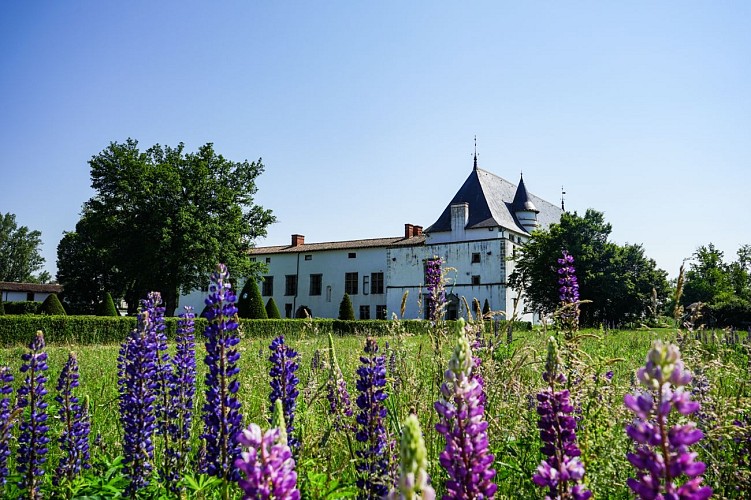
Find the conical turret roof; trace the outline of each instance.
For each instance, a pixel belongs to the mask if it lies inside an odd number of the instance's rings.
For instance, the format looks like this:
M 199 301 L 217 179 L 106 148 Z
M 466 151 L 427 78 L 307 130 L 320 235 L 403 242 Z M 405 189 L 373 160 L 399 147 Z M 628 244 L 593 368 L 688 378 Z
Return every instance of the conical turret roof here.
M 515 212 L 524 211 L 531 211 L 539 214 L 539 211 L 532 202 L 525 186 L 522 175 L 512 203 L 512 208 Z

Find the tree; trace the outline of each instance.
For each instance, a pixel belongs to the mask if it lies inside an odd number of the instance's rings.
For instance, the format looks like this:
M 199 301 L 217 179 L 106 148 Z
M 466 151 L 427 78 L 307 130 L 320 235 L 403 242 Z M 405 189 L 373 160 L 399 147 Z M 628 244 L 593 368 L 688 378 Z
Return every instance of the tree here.
M 581 306 L 581 322 L 586 325 L 619 323 L 644 317 L 651 303 L 652 291 L 654 286 L 660 301 L 664 300 L 667 290 L 666 272 L 657 268 L 654 260 L 647 258 L 641 246 L 629 244 L 620 246 L 607 240 L 613 227 L 605 221 L 603 213 L 588 208 L 583 218 L 576 213 L 563 213 L 560 223 L 551 225 L 547 230 L 535 231 L 531 240 L 523 247 L 515 263 L 515 269 L 509 277 L 509 286 L 517 290 L 524 290 L 529 305 L 534 310 L 551 314 L 560 304 L 557 268 L 562 249 L 567 251 L 576 259 L 574 264 L 579 285 L 580 299 L 593 301 Z
M 98 316 L 104 316 L 113 317 L 120 316 L 115 306 L 114 301 L 110 293 L 106 292 L 103 300 L 99 303 L 96 314 Z
M 0 316 L 1 316 L 5 315 L 4 304 L 1 298 L 0 299 Z
M 696 302 L 711 303 L 719 296 L 733 294 L 733 288 L 727 266 L 724 261 L 724 254 L 711 243 L 708 245 L 699 247 L 694 254 L 686 275 L 682 301 L 685 306 Z
M 345 293 L 341 302 L 340 303 L 338 320 L 355 320 L 354 310 L 349 295 Z
M 0 281 L 13 282 L 47 283 L 50 279 L 49 272 L 43 271 L 35 276 L 43 267 L 45 260 L 40 254 L 41 238 L 41 231 L 32 231 L 26 226 L 17 226 L 15 214 L 7 213 L 0 216 Z
M 255 279 L 253 278 L 247 280 L 241 292 L 237 304 L 239 318 L 258 319 L 267 319 L 268 317 L 261 294 Z
M 53 293 L 49 295 L 43 302 L 40 309 L 40 313 L 46 315 L 66 315 L 65 309 L 63 307 L 56 294 Z
M 58 278 L 65 288 L 67 298 L 93 309 L 104 288 L 127 301 L 129 313 L 135 312 L 139 299 L 149 291 L 160 291 L 165 302 L 165 314 L 173 315 L 180 294 L 199 288 L 218 262 L 226 263 L 235 279 L 255 277 L 261 267 L 248 256 L 254 240 L 265 235 L 267 226 L 276 220 L 271 212 L 254 203 L 256 179 L 264 170 L 262 162 L 233 162 L 216 153 L 211 143 L 201 146 L 196 153 L 186 153 L 182 142 L 176 147 L 156 145 L 144 151 L 139 150 L 137 141 L 129 139 L 124 143 L 112 143 L 89 161 L 94 196 L 84 204 L 82 215 L 75 231 L 66 234 L 58 247 Z
M 266 311 L 269 319 L 280 319 L 281 317 L 280 312 L 272 296 L 267 302 L 265 306 Z

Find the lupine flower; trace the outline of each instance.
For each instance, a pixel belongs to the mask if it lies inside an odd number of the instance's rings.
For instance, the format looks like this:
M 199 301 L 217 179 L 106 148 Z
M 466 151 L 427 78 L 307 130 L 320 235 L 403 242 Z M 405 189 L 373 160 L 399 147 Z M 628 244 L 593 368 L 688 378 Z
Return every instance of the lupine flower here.
M 666 498 L 686 500 L 699 500 L 709 498 L 713 492 L 710 487 L 701 485 L 705 464 L 695 460 L 698 454 L 690 451 L 688 447 L 702 439 L 704 433 L 691 423 L 668 425 L 669 415 L 674 408 L 680 415 L 688 416 L 700 409 L 700 404 L 690 399 L 690 393 L 683 388 L 693 379 L 690 373 L 685 369 L 677 346 L 656 341 L 648 354 L 646 365 L 637 371 L 637 378 L 648 390 L 637 395 L 627 394 L 624 398 L 625 406 L 636 415 L 635 421 L 626 427 L 626 433 L 636 444 L 635 452 L 627 454 L 627 459 L 637 470 L 637 477 L 628 479 L 627 484 L 638 497 L 643 499 Z M 676 484 L 684 475 L 687 479 L 682 485 Z
M 400 446 L 400 473 L 397 485 L 389 494 L 388 500 L 434 500 L 435 492 L 429 483 L 429 477 L 427 473 L 427 453 L 421 428 L 418 419 L 414 414 L 410 414 L 403 424 Z
M 443 285 L 442 259 L 437 256 L 427 260 L 425 274 L 427 293 L 428 318 L 432 321 L 436 321 L 440 319 L 442 315 L 445 302 L 445 291 Z
M 45 387 L 47 379 L 44 373 L 48 369 L 44 338 L 42 331 L 37 331 L 36 336 L 29 346 L 30 352 L 23 354 L 21 372 L 26 374 L 22 385 L 18 390 L 18 407 L 23 409 L 24 413 L 19 426 L 20 434 L 18 438 L 17 463 L 16 469 L 23 476 L 19 486 L 27 491 L 31 499 L 38 498 L 41 477 L 45 474 L 44 466 L 48 450 L 47 445 L 51 439 L 47 436 L 49 429 L 47 422 L 48 417 L 46 409 L 48 405 L 44 398 L 48 392 Z
M 484 406 L 481 402 L 483 390 L 479 381 L 473 376 L 474 362 L 470 345 L 466 337 L 462 335 L 459 339 L 451 358 L 441 386 L 441 399 L 433 405 L 439 415 L 439 423 L 435 425 L 436 430 L 444 436 L 446 444 L 439 457 L 440 464 L 447 472 L 449 479 L 446 483 L 447 494 L 442 498 L 447 499 L 464 499 L 493 498 L 497 487 L 492 481 L 496 473 L 492 466 L 495 457 L 489 453 L 487 429 L 488 425 L 484 418 Z
M 158 355 L 153 332 L 155 327 L 153 316 L 157 314 L 154 309 L 154 302 L 147 299 L 143 301 L 138 317 L 137 327 L 121 347 L 118 360 L 120 418 L 123 430 L 123 456 L 124 472 L 130 482 L 125 492 L 126 496 L 135 496 L 136 492 L 149 485 L 149 477 L 153 468 L 154 447 L 153 438 L 157 427 L 154 404 L 156 397 L 156 369 L 155 362 Z
M 348 430 L 352 425 L 347 421 L 353 414 L 350 396 L 347 389 L 347 385 L 337 360 L 331 333 L 329 333 L 329 368 L 330 370 L 327 382 L 327 397 L 331 414 L 334 420 L 333 426 L 335 430 Z
M 9 472 L 7 460 L 10 455 L 10 449 L 9 442 L 14 419 L 10 397 L 13 390 L 11 383 L 13 382 L 14 378 L 10 370 L 6 365 L 0 368 L 0 485 L 6 484 L 7 478 Z
M 299 366 L 295 360 L 299 354 L 284 343 L 284 336 L 279 336 L 272 341 L 269 347 L 273 354 L 268 358 L 271 363 L 270 378 L 271 393 L 269 397 L 271 405 L 269 410 L 273 413 L 275 401 L 279 398 L 283 405 L 285 422 L 291 449 L 296 450 L 299 444 L 294 434 L 294 419 L 298 393 L 297 387 L 299 380 L 295 374 Z
M 357 370 L 358 377 L 357 386 L 359 394 L 355 402 L 360 410 L 356 418 L 357 425 L 356 440 L 362 444 L 361 449 L 357 451 L 357 485 L 360 490 L 359 498 L 372 499 L 382 499 L 389 491 L 387 437 L 384 422 L 387 413 L 384 402 L 388 395 L 384 389 L 386 385 L 385 357 L 378 355 L 378 346 L 375 339 L 369 337 L 366 341 L 364 350 L 365 355 L 360 357 L 361 365 Z
M 576 443 L 576 420 L 572 415 L 574 408 L 570 402 L 568 390 L 557 390 L 557 385 L 565 383 L 565 376 L 559 371 L 560 362 L 555 339 L 551 337 L 548 342 L 548 352 L 543 379 L 548 383 L 548 387 L 537 395 L 538 404 L 537 411 L 540 416 L 538 425 L 543 445 L 541 451 L 547 457 L 538 468 L 532 479 L 538 486 L 548 488 L 546 499 L 564 499 L 585 500 L 593 494 L 581 484 L 585 471 L 580 459 L 581 453 Z
M 53 484 L 59 485 L 62 479 L 70 482 L 85 469 L 91 468 L 89 461 L 90 457 L 89 444 L 90 420 L 87 408 L 83 407 L 74 392 L 79 385 L 78 363 L 74 353 L 70 353 L 67 361 L 60 374 L 56 388 L 58 393 L 54 400 L 59 404 L 58 414 L 63 425 L 63 430 L 58 440 L 62 455 L 53 480 Z
M 578 329 L 579 309 L 578 310 L 579 294 L 579 287 L 573 264 L 575 259 L 565 250 L 562 253 L 563 257 L 558 259 L 559 266 L 558 271 L 559 296 L 562 306 L 559 317 L 565 328 L 572 331 Z
M 243 491 L 243 500 L 297 500 L 301 497 L 297 486 L 297 475 L 295 471 L 295 462 L 289 446 L 280 439 L 280 429 L 273 428 L 263 433 L 258 425 L 254 423 L 237 435 L 237 442 L 247 449 L 234 461 L 234 465 L 241 473 L 244 478 L 238 480 L 238 484 Z
M 239 389 L 239 382 L 237 378 L 239 371 L 238 363 L 240 355 L 237 349 L 239 342 L 237 317 L 236 298 L 229 282 L 229 274 L 225 265 L 220 263 L 211 277 L 210 294 L 205 301 L 209 307 L 206 315 L 209 323 L 205 330 L 206 341 L 205 345 L 207 353 L 205 359 L 208 370 L 205 378 L 206 392 L 206 402 L 203 407 L 204 432 L 201 437 L 206 441 L 206 457 L 203 465 L 207 474 L 218 477 L 226 481 L 239 479 L 239 475 L 234 465 L 235 458 L 239 457 L 240 447 L 235 438 L 242 431 L 242 415 L 240 411 L 241 406 L 236 396 Z
M 185 311 L 178 321 L 176 333 L 176 351 L 172 361 L 172 369 L 170 374 L 168 418 L 169 446 L 166 451 L 168 456 L 167 477 L 171 484 L 170 488 L 175 491 L 183 473 L 187 468 L 190 449 L 190 433 L 193 416 L 195 393 L 196 370 L 194 326 L 195 315 L 190 307 L 185 307 Z

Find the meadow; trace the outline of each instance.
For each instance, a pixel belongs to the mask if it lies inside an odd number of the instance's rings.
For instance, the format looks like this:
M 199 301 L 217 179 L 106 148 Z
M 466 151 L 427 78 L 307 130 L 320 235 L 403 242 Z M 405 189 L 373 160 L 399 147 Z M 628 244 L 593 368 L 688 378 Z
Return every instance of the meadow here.
M 703 482 L 714 489 L 714 498 L 747 498 L 751 495 L 749 459 L 751 444 L 751 347 L 744 334 L 670 329 L 642 330 L 584 330 L 577 333 L 570 366 L 575 382 L 571 395 L 576 404 L 577 438 L 586 472 L 584 482 L 597 498 L 633 498 L 625 482 L 636 472 L 625 456 L 634 446 L 623 430 L 634 418 L 623 405 L 624 394 L 636 392 L 636 369 L 642 365 L 654 339 L 679 344 L 686 367 L 695 374 L 690 388 L 694 399 L 702 403 L 701 411 L 692 417 L 706 436 L 693 448 L 707 465 Z M 543 498 L 546 492 L 530 480 L 542 459 L 535 395 L 543 388 L 547 338 L 557 332 L 538 328 L 532 331 L 515 331 L 510 342 L 505 331 L 496 338 L 491 333 L 475 339 L 486 396 L 485 409 L 490 450 L 495 457 L 497 498 Z M 299 353 L 298 388 L 295 433 L 301 444 L 295 455 L 298 484 L 303 498 L 356 498 L 355 442 L 351 433 L 334 427 L 325 387 L 330 374 L 328 337 L 317 332 L 313 321 L 307 327 L 284 340 Z M 80 368 L 79 394 L 85 397 L 91 413 L 91 468 L 64 491 L 52 485 L 50 472 L 44 475 L 41 495 L 75 498 L 114 498 L 122 495 L 128 480 L 122 475 L 122 430 L 119 416 L 117 359 L 120 345 L 52 345 L 45 347 L 49 356 L 48 389 L 50 436 L 59 436 L 61 425 L 53 399 L 57 378 L 71 350 L 76 352 Z M 428 471 L 439 498 L 444 491 L 445 473 L 436 460 L 446 443 L 434 427 L 439 418 L 433 406 L 439 395 L 439 385 L 455 342 L 454 334 L 439 324 L 427 335 L 407 334 L 395 320 L 391 334 L 376 338 L 387 365 L 386 432 L 393 442 L 390 454 L 396 467 L 400 425 L 410 413 L 416 414 L 423 429 L 429 464 Z M 247 327 L 240 332 L 238 397 L 245 425 L 254 422 L 267 429 L 269 420 L 269 361 L 271 336 L 258 337 Z M 365 339 L 363 335 L 334 336 L 336 355 L 354 402 L 356 395 L 355 382 Z M 205 354 L 202 332 L 196 332 L 197 385 L 191 461 L 200 453 L 201 413 L 204 397 Z M 182 479 L 186 498 L 221 498 L 218 480 L 196 473 Z M 13 386 L 20 386 L 21 355 L 29 350 L 24 346 L 0 349 L 0 366 L 9 366 L 16 379 Z M 14 456 L 11 452 L 8 481 L 4 489 L 4 498 L 17 498 Z M 155 479 L 139 498 L 173 498 Z M 50 442 L 46 470 L 52 472 L 61 455 L 54 439 Z M 241 498 L 239 487 L 229 490 L 231 498 Z

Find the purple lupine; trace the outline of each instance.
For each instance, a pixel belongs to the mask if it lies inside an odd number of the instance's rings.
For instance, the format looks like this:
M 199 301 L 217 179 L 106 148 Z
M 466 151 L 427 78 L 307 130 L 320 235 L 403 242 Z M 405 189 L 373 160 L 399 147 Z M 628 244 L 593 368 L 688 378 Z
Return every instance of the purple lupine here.
M 557 386 L 565 383 L 565 376 L 559 371 L 560 361 L 555 340 L 552 336 L 548 342 L 547 358 L 543 378 L 549 385 L 537 395 L 538 402 L 537 411 L 540 416 L 538 426 L 543 444 L 541 451 L 546 457 L 533 476 L 533 480 L 538 486 L 548 488 L 546 499 L 562 499 L 585 500 L 592 496 L 591 491 L 587 490 L 581 482 L 585 473 L 584 467 L 579 458 L 581 454 L 576 442 L 576 420 L 572 415 L 575 407 L 570 403 L 568 390 L 557 390 Z
M 263 433 L 257 424 L 253 423 L 239 434 L 236 440 L 243 446 L 247 448 L 234 462 L 235 467 L 240 470 L 244 478 L 237 481 L 243 492 L 243 500 L 300 500 L 300 493 L 297 487 L 297 474 L 295 470 L 295 462 L 289 446 L 280 439 L 281 431 L 277 428 L 273 428 Z
M 299 447 L 299 443 L 294 434 L 294 419 L 298 393 L 297 387 L 299 380 L 295 374 L 299 366 L 296 360 L 298 353 L 286 344 L 282 335 L 272 341 L 269 347 L 272 353 L 268 359 L 272 365 L 269 372 L 271 391 L 269 396 L 270 404 L 270 413 L 274 411 L 275 402 L 278 398 L 282 402 L 285 425 L 289 439 L 290 448 L 294 451 Z
M 454 350 L 441 387 L 441 399 L 433 404 L 439 416 L 439 421 L 434 427 L 445 438 L 446 446 L 439 456 L 439 462 L 448 474 L 449 478 L 445 485 L 447 492 L 442 498 L 446 500 L 493 498 L 498 486 L 492 482 L 497 472 L 492 468 L 494 457 L 489 451 L 487 430 L 488 424 L 484 417 L 484 406 L 481 402 L 483 389 L 477 378 L 473 376 L 475 368 L 471 347 L 466 337 L 461 335 Z M 459 319 L 459 327 L 464 328 Z
M 207 474 L 218 477 L 228 484 L 230 480 L 237 480 L 239 475 L 234 463 L 240 452 L 240 447 L 234 438 L 242 431 L 242 415 L 240 411 L 241 405 L 236 395 L 239 389 L 238 375 L 239 371 L 238 363 L 240 356 L 237 347 L 240 341 L 238 333 L 236 298 L 229 282 L 229 274 L 224 264 L 219 264 L 216 271 L 211 275 L 210 293 L 205 302 L 208 307 L 206 316 L 208 323 L 204 333 L 206 337 L 205 347 L 207 353 L 204 359 L 208 369 L 205 378 L 205 392 L 206 402 L 203 406 L 204 433 L 200 437 L 205 441 L 206 453 L 203 468 Z
M 23 354 L 21 372 L 26 374 L 23 382 L 18 391 L 18 399 L 17 406 L 23 410 L 23 415 L 19 426 L 20 434 L 18 438 L 17 463 L 16 469 L 22 477 L 18 487 L 27 490 L 30 499 L 38 498 L 40 482 L 45 473 L 44 466 L 48 450 L 47 445 L 50 440 L 47 434 L 49 430 L 47 423 L 48 418 L 46 396 L 48 392 L 45 387 L 47 379 L 44 373 L 48 369 L 44 338 L 42 331 L 37 331 L 34 339 L 29 346 L 30 352 Z
M 347 430 L 351 428 L 351 424 L 347 421 L 353 416 L 353 411 L 347 385 L 336 357 L 332 335 L 329 332 L 329 368 L 330 370 L 327 382 L 327 398 L 329 402 L 330 412 L 334 419 L 333 428 L 336 430 Z
M 57 486 L 64 480 L 70 482 L 84 470 L 90 468 L 90 452 L 89 447 L 90 419 L 87 408 L 83 406 L 74 391 L 79 385 L 79 368 L 75 353 L 70 353 L 68 359 L 61 372 L 57 384 L 57 394 L 55 400 L 59 405 L 58 414 L 63 425 L 63 430 L 58 440 L 62 454 L 52 482 Z
M 573 264 L 574 258 L 566 250 L 562 250 L 562 258 L 558 259 L 559 267 L 557 271 L 558 275 L 559 297 L 562 307 L 559 316 L 564 328 L 574 332 L 578 328 L 579 312 L 578 304 L 579 300 L 579 287 Z
M 119 408 L 123 434 L 123 457 L 124 473 L 130 481 L 124 495 L 135 497 L 138 491 L 149 485 L 149 478 L 153 469 L 154 445 L 153 440 L 157 425 L 154 404 L 156 397 L 156 359 L 158 355 L 153 332 L 154 328 L 154 303 L 148 299 L 143 301 L 138 316 L 137 328 L 133 330 L 121 347 L 118 359 Z
M 6 365 L 0 368 L 0 485 L 5 485 L 7 481 L 7 477 L 9 473 L 8 464 L 8 458 L 10 455 L 10 444 L 11 430 L 14 422 L 14 418 L 10 396 L 13 391 L 12 384 L 14 378 L 10 370 Z
M 674 409 L 683 416 L 688 416 L 700 409 L 700 403 L 691 400 L 690 393 L 683 388 L 691 382 L 692 374 L 685 369 L 677 346 L 656 341 L 648 354 L 645 366 L 637 370 L 637 378 L 648 390 L 636 395 L 628 394 L 624 397 L 624 405 L 637 416 L 626 429 L 626 433 L 636 444 L 635 451 L 627 455 L 627 459 L 637 470 L 637 477 L 628 479 L 627 484 L 638 497 L 643 499 L 668 498 L 687 500 L 701 500 L 711 497 L 712 491 L 711 487 L 701 485 L 706 464 L 695 460 L 698 453 L 689 451 L 689 447 L 703 438 L 703 432 L 692 422 L 668 426 L 669 414 Z M 684 475 L 687 479 L 682 485 L 676 484 Z
M 425 278 L 427 293 L 428 320 L 436 321 L 442 318 L 443 308 L 445 301 L 445 291 L 443 286 L 442 259 L 439 257 L 434 257 L 426 261 Z
M 356 417 L 357 429 L 355 436 L 361 447 L 356 453 L 357 485 L 360 491 L 359 498 L 370 499 L 380 499 L 389 492 L 390 487 L 389 480 L 387 435 L 384 424 L 387 412 L 384 403 L 388 396 L 385 391 L 386 381 L 385 357 L 378 355 L 378 345 L 374 338 L 368 337 L 364 349 L 365 355 L 360 357 L 361 365 L 357 370 L 358 377 L 357 386 L 359 394 L 355 402 L 360 410 Z
M 186 306 L 178 321 L 176 332 L 176 352 L 171 361 L 173 369 L 170 373 L 168 418 L 169 446 L 166 451 L 168 456 L 167 475 L 171 490 L 175 492 L 179 490 L 178 484 L 188 465 L 189 454 L 191 450 L 190 441 L 190 432 L 192 423 L 195 397 L 196 370 L 194 324 L 195 315 L 191 307 Z

